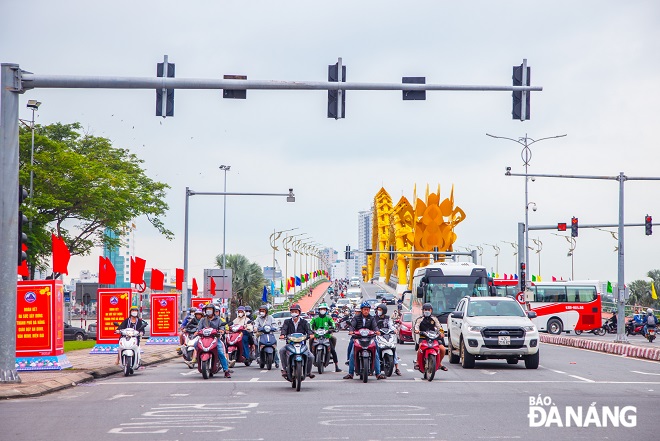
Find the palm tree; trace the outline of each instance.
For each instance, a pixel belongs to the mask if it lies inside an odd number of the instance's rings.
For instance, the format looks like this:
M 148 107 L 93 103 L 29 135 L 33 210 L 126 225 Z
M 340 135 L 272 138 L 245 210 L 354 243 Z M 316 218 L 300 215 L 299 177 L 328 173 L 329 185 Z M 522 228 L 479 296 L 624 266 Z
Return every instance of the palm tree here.
M 226 256 L 226 267 L 232 269 L 232 288 L 233 294 L 230 303 L 230 309 L 233 317 L 235 309 L 239 306 L 250 306 L 255 310 L 261 305 L 262 292 L 265 281 L 261 268 L 257 263 L 249 261 L 245 256 L 238 254 L 231 254 Z M 216 257 L 216 266 L 222 267 L 222 254 Z

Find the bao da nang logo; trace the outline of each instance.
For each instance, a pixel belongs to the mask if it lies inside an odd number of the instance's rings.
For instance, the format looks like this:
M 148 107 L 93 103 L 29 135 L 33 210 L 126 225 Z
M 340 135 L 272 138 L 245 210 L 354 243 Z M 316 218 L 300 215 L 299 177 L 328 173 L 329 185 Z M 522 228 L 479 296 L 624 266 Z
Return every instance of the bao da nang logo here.
M 162 299 L 160 302 L 161 307 L 166 307 L 168 303 L 166 299 Z
M 550 396 L 529 396 L 529 409 L 528 418 L 530 427 L 636 427 L 637 419 L 636 406 L 596 406 L 596 402 L 592 402 L 589 406 L 566 406 L 562 409 L 554 403 Z
M 113 305 L 117 305 L 119 301 L 117 297 L 116 296 L 112 296 L 109 301 L 110 304 Z
M 36 302 L 36 296 L 35 292 L 31 291 L 27 291 L 24 296 L 24 300 L 28 303 L 33 303 L 35 300 Z

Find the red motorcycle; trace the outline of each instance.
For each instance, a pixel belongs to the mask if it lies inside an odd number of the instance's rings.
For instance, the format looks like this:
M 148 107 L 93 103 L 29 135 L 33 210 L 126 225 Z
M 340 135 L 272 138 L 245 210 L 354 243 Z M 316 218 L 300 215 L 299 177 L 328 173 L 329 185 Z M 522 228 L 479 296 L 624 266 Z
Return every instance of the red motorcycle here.
M 218 330 L 211 328 L 204 328 L 196 334 L 200 334 L 197 344 L 198 360 L 198 370 L 202 375 L 204 379 L 208 379 L 221 370 L 221 365 L 218 350 Z
M 252 359 L 246 359 L 243 354 L 243 342 L 245 327 L 240 325 L 231 325 L 230 328 L 231 332 L 226 336 L 227 356 L 230 368 L 234 366 L 236 362 L 241 362 L 245 364 L 245 366 L 250 366 L 252 362 Z
M 419 349 L 417 355 L 417 362 L 418 370 L 424 374 L 424 379 L 427 379 L 429 382 L 433 380 L 436 372 L 440 368 L 441 364 L 440 345 L 443 344 L 443 339 L 439 333 L 435 331 L 428 331 L 420 333 Z
M 356 331 L 355 330 L 353 342 L 353 352 L 355 367 L 355 373 L 362 379 L 363 383 L 367 383 L 369 375 L 373 373 L 375 368 L 376 347 L 375 336 L 375 331 L 364 328 Z

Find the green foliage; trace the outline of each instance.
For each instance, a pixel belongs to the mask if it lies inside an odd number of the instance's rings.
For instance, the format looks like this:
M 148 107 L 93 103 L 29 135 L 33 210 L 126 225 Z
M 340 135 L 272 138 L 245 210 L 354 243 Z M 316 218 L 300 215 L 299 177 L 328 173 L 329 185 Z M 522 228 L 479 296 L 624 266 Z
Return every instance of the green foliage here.
M 226 256 L 226 267 L 232 269 L 232 287 L 234 295 L 232 301 L 231 308 L 232 314 L 237 306 L 251 306 L 255 311 L 262 303 L 262 296 L 263 288 L 266 283 L 261 268 L 257 263 L 249 261 L 245 256 L 238 254 L 231 254 Z M 222 254 L 216 257 L 216 266 L 222 268 Z
M 97 341 L 89 339 L 91 340 L 79 341 L 64 341 L 64 352 L 93 348 Z
M 25 211 L 32 222 L 32 231 L 28 233 L 28 261 L 31 267 L 47 268 L 51 251 L 51 231 L 63 237 L 72 255 L 88 255 L 96 245 L 118 246 L 120 239 L 112 239 L 103 234 L 106 227 L 120 233 L 134 218 L 144 215 L 156 229 L 169 239 L 173 239 L 173 233 L 166 229 L 161 219 L 168 207 L 164 200 L 168 185 L 150 179 L 142 168 L 143 161 L 127 150 L 113 147 L 109 139 L 82 133 L 80 123 L 66 124 L 57 123 L 46 126 L 35 126 L 34 167 L 30 166 L 31 134 L 29 129 L 20 127 L 20 183 L 29 189 L 30 171 L 34 173 L 34 193 Z
M 655 309 L 660 309 L 660 299 L 653 299 L 651 295 L 651 282 L 643 280 L 635 280 L 629 284 L 630 296 L 627 302 L 631 305 L 638 305 Z M 652 279 L 655 287 L 656 293 L 660 298 L 660 270 L 649 270 L 646 277 Z

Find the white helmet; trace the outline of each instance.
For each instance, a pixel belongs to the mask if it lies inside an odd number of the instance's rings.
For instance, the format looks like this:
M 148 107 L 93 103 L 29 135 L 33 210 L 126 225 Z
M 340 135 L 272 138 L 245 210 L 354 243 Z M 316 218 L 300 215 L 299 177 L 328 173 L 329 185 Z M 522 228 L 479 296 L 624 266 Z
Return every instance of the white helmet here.
M 653 314 L 653 310 L 652 308 L 648 308 L 647 310 L 647 314 Z

